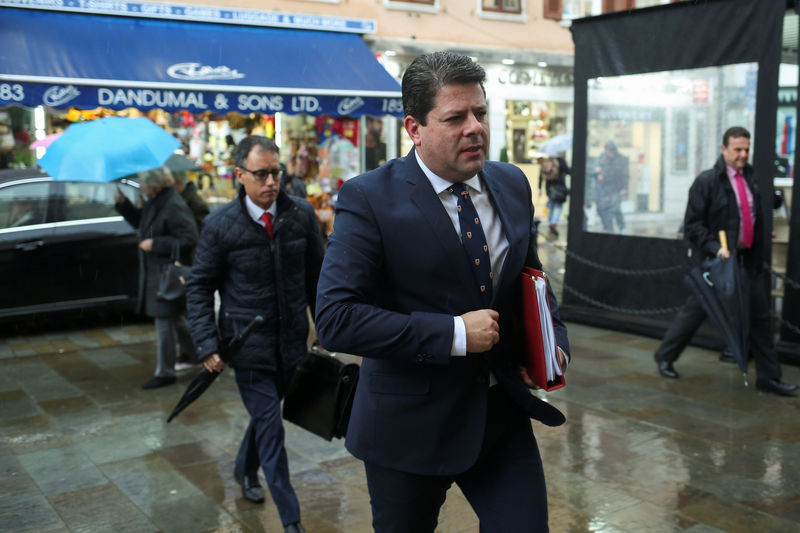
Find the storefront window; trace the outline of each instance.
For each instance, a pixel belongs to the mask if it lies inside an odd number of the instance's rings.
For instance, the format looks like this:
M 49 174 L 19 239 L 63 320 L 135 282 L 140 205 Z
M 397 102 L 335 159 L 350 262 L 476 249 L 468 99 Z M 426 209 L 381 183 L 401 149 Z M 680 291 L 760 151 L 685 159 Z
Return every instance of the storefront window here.
M 732 65 L 591 79 L 588 83 L 588 116 L 584 227 L 589 232 L 619 233 L 650 237 L 675 238 L 680 235 L 689 187 L 699 172 L 713 166 L 720 154 L 722 135 L 729 126 L 743 126 L 752 133 L 754 129 L 757 68 L 756 62 Z

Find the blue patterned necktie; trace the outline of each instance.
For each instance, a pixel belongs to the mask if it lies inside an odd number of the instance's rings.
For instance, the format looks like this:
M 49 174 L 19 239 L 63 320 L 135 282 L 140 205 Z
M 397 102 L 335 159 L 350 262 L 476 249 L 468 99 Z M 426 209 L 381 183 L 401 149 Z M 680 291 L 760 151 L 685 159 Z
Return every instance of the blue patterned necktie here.
M 491 261 L 487 241 L 477 212 L 468 191 L 463 183 L 455 183 L 447 190 L 457 196 L 457 207 L 463 246 L 473 266 L 473 272 L 484 301 L 485 306 L 489 308 L 492 298 L 492 282 L 493 274 L 491 268 Z

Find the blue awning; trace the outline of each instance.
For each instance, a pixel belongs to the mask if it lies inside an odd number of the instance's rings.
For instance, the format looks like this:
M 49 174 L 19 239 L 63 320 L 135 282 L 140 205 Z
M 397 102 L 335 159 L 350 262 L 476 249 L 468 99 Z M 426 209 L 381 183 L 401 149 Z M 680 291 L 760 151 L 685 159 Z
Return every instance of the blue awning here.
M 358 35 L 347 33 L 177 21 L 9 8 L 0 8 L 0 107 L 9 105 L 92 108 L 96 107 L 176 110 L 273 114 L 277 112 L 335 116 L 388 115 L 403 116 L 399 84 L 386 71 Z

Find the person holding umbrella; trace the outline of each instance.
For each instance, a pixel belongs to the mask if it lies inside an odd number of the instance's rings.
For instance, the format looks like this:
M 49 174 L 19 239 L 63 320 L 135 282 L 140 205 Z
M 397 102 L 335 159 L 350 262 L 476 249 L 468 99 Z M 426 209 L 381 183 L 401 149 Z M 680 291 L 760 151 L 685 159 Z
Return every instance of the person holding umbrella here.
M 262 469 L 286 532 L 303 533 L 298 499 L 290 483 L 280 403 L 297 363 L 306 356 L 309 328 L 307 308 L 315 305 L 316 289 L 323 257 L 323 245 L 314 210 L 306 200 L 288 195 L 280 189 L 281 170 L 278 147 L 273 140 L 262 136 L 250 136 L 243 139 L 234 149 L 235 173 L 240 185 L 238 198 L 211 213 L 205 220 L 187 288 L 187 299 L 190 327 L 205 368 L 210 372 L 222 372 L 227 364 L 233 367 L 239 392 L 251 418 L 235 461 L 234 476 L 242 488 L 244 498 L 255 503 L 264 502 L 264 492 L 259 483 L 258 468 Z M 222 361 L 221 350 L 259 316 L 264 320 L 255 324 L 230 361 Z M 214 306 L 214 291 L 219 291 L 221 303 L 217 321 Z
M 780 363 L 771 337 L 769 302 L 769 271 L 764 267 L 766 247 L 760 196 L 752 165 L 748 164 L 750 133 L 745 128 L 736 126 L 726 130 L 722 138 L 721 154 L 714 167 L 701 173 L 691 186 L 684 221 L 684 234 L 698 257 L 719 257 L 740 262 L 746 283 L 750 285 L 749 309 L 750 319 L 749 350 L 753 355 L 757 373 L 756 390 L 786 396 L 793 395 L 798 385 L 782 382 Z M 673 365 L 707 315 L 694 295 L 690 295 L 682 310 L 677 314 L 655 354 L 658 371 L 663 377 L 677 379 L 679 375 Z M 731 259 L 731 251 L 720 242 L 719 233 L 723 231 L 731 247 L 736 249 L 736 259 Z
M 134 206 L 118 188 L 115 193 L 116 210 L 134 227 L 138 229 L 139 245 L 139 278 L 138 311 L 155 319 L 158 344 L 158 356 L 155 376 L 141 386 L 145 389 L 157 388 L 176 383 L 175 363 L 176 359 L 176 345 L 180 343 L 181 351 L 194 358 L 196 353 L 189 331 L 185 315 L 185 298 L 168 301 L 156 297 L 163 268 L 174 260 L 173 256 L 177 247 L 179 259 L 183 264 L 191 264 L 192 255 L 198 239 L 198 233 L 191 211 L 172 186 L 174 182 L 166 166 L 138 173 L 142 191 L 148 199 L 141 208 Z

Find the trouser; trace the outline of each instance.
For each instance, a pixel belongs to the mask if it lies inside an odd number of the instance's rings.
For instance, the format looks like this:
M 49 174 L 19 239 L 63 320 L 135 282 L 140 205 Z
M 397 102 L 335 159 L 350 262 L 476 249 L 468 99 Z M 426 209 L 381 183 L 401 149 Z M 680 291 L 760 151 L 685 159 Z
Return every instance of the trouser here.
M 159 377 L 175 377 L 176 348 L 179 343 L 182 352 L 187 353 L 192 360 L 196 360 L 196 350 L 191 337 L 185 314 L 174 317 L 155 318 L 158 347 L 158 357 L 155 375 Z
M 555 202 L 549 200 L 547 203 L 548 213 L 548 224 L 558 224 L 563 207 L 563 204 Z
M 768 272 L 761 272 L 751 277 L 750 298 L 750 323 L 749 348 L 753 356 L 758 380 L 781 379 L 781 370 L 778 356 L 771 338 L 769 293 L 768 286 Z M 676 361 L 706 317 L 706 313 L 695 297 L 690 295 L 685 304 L 672 321 L 656 353 L 656 358 L 668 362 Z
M 547 499 L 544 474 L 540 455 L 532 430 L 530 418 L 506 394 L 498 385 L 490 389 L 486 428 L 482 448 L 476 463 L 465 472 L 450 476 L 422 475 L 399 471 L 367 462 L 365 467 L 373 517 L 373 527 L 376 533 L 426 533 L 435 531 L 440 509 L 445 500 L 446 493 L 453 482 L 457 484 L 479 518 L 481 533 L 544 533 L 548 531 Z M 426 438 L 421 435 L 408 438 Z
M 284 526 L 300 520 L 299 502 L 290 481 L 287 453 L 284 444 L 285 432 L 282 424 L 280 383 L 275 374 L 251 369 L 235 370 L 236 381 L 242 399 L 250 417 L 250 422 L 240 446 L 236 460 L 236 466 L 246 477 L 257 476 L 258 466 L 262 467 L 269 491 Z

